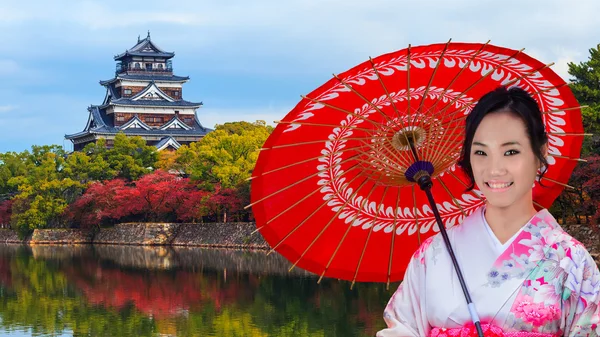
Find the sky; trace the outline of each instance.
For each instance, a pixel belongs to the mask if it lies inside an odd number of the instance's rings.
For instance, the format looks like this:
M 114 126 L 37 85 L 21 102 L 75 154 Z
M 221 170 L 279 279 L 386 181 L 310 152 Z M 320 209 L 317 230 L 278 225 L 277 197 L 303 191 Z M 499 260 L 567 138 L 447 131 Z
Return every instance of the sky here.
M 88 117 L 87 106 L 102 103 L 106 91 L 98 82 L 114 77 L 115 63 L 113 57 L 136 44 L 138 36 L 145 37 L 150 30 L 152 41 L 164 50 L 175 52 L 173 64 L 175 74 L 192 78 L 184 86 L 183 99 L 205 104 L 196 112 L 201 123 L 209 127 L 227 122 L 265 120 L 270 124 L 283 118 L 300 100 L 300 95 L 307 94 L 331 78 L 333 73 L 340 73 L 372 57 L 417 45 L 448 42 L 485 42 L 513 49 L 525 48 L 525 52 L 545 63 L 555 62 L 553 69 L 568 82 L 568 62 L 581 62 L 589 59 L 588 49 L 600 44 L 600 0 L 533 0 L 529 1 L 443 0 L 412 1 L 396 0 L 252 0 L 214 0 L 142 1 L 32 0 L 26 1 L 0 0 L 0 152 L 28 150 L 33 145 L 63 145 L 69 151 L 73 146 L 63 136 L 83 130 Z

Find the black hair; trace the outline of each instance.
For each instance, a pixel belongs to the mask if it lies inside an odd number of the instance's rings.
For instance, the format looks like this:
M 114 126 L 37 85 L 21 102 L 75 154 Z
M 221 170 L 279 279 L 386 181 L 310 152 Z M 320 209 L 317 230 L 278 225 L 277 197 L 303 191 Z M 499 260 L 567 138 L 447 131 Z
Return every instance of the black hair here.
M 524 90 L 515 86 L 508 89 L 504 86 L 501 86 L 481 97 L 481 98 L 466 118 L 465 133 L 465 138 L 458 164 L 467 175 L 470 181 L 470 185 L 467 189 L 468 192 L 474 188 L 475 182 L 470 157 L 473 139 L 476 131 L 481 122 L 487 114 L 498 112 L 508 112 L 518 117 L 524 122 L 532 150 L 534 154 L 545 169 L 548 163 L 543 153 L 543 148 L 548 142 L 548 138 L 539 106 L 532 96 Z M 540 180 L 546 170 L 540 173 Z

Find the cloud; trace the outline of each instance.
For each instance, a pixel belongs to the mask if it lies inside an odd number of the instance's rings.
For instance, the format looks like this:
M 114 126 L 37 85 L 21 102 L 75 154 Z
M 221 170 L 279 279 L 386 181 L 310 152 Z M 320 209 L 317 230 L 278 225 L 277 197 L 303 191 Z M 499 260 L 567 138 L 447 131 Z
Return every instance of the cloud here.
M 12 111 L 18 108 L 16 106 L 8 105 L 0 105 L 0 113 L 3 113 Z
M 259 120 L 263 120 L 269 125 L 275 126 L 274 121 L 281 120 L 292 108 L 252 107 L 254 108 L 202 108 L 197 111 L 197 115 L 200 122 L 206 127 L 213 128 L 218 124 L 223 124 L 227 122 L 245 121 L 252 122 Z
M 454 0 L 404 1 L 383 0 L 361 1 L 335 0 L 264 0 L 254 1 L 232 0 L 181 0 L 175 5 L 163 0 L 130 1 L 114 0 L 0 1 L 0 77 L 0 101 L 3 107 L 18 107 L 20 116 L 33 119 L 25 123 L 14 120 L 0 127 L 0 133 L 10 135 L 23 144 L 61 141 L 64 134 L 80 131 L 87 118 L 86 106 L 101 103 L 104 93 L 97 81 L 110 78 L 114 72 L 113 56 L 134 45 L 139 34 L 143 38 L 150 29 L 154 41 L 163 49 L 176 52 L 174 64 L 177 74 L 192 77 L 184 88 L 186 99 L 205 102 L 205 106 L 197 111 L 200 121 L 209 127 L 229 121 L 280 120 L 299 99 L 299 94 L 307 94 L 331 78 L 331 73 L 340 73 L 372 57 L 404 48 L 410 43 L 416 45 L 446 42 L 450 38 L 456 42 L 484 42 L 490 39 L 491 43 L 513 49 L 526 48 L 525 52 L 545 63 L 556 62 L 553 68 L 562 78 L 568 79 L 568 63 L 587 60 L 589 48 L 598 44 L 600 0 L 579 0 L 576 5 L 563 0 L 505 1 Z M 4 113 L 0 119 L 5 120 L 11 113 Z

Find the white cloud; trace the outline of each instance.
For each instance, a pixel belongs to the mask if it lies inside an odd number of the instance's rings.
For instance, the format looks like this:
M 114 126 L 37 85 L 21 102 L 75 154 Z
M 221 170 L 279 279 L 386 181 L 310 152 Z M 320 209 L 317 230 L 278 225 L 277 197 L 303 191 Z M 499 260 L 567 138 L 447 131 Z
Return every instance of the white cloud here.
M 12 111 L 18 108 L 16 106 L 8 105 L 0 105 L 0 113 L 3 113 Z
M 282 119 L 292 108 L 283 108 L 279 109 L 270 107 L 265 107 L 263 108 L 257 107 L 245 109 L 243 108 L 235 109 L 237 108 L 202 108 L 197 111 L 197 115 L 200 122 L 206 127 L 213 128 L 218 124 L 223 124 L 227 122 L 247 121 L 252 122 L 259 120 L 263 120 L 269 125 L 275 126 L 274 122 Z

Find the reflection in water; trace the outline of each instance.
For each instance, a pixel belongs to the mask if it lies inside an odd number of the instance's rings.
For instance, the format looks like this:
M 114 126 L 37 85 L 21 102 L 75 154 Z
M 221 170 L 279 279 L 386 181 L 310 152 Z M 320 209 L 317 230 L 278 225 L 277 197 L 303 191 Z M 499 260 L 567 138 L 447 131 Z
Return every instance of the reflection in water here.
M 313 275 L 298 269 L 288 273 L 289 263 L 279 255 L 265 256 L 265 252 L 134 246 L 25 246 L 0 244 L 0 329 L 28 331 L 27 335 L 126 336 L 371 336 L 384 325 L 382 318 L 383 307 L 398 284 L 391 285 L 387 292 L 384 284 L 358 284 L 350 291 L 348 282 L 326 279 L 319 285 Z

